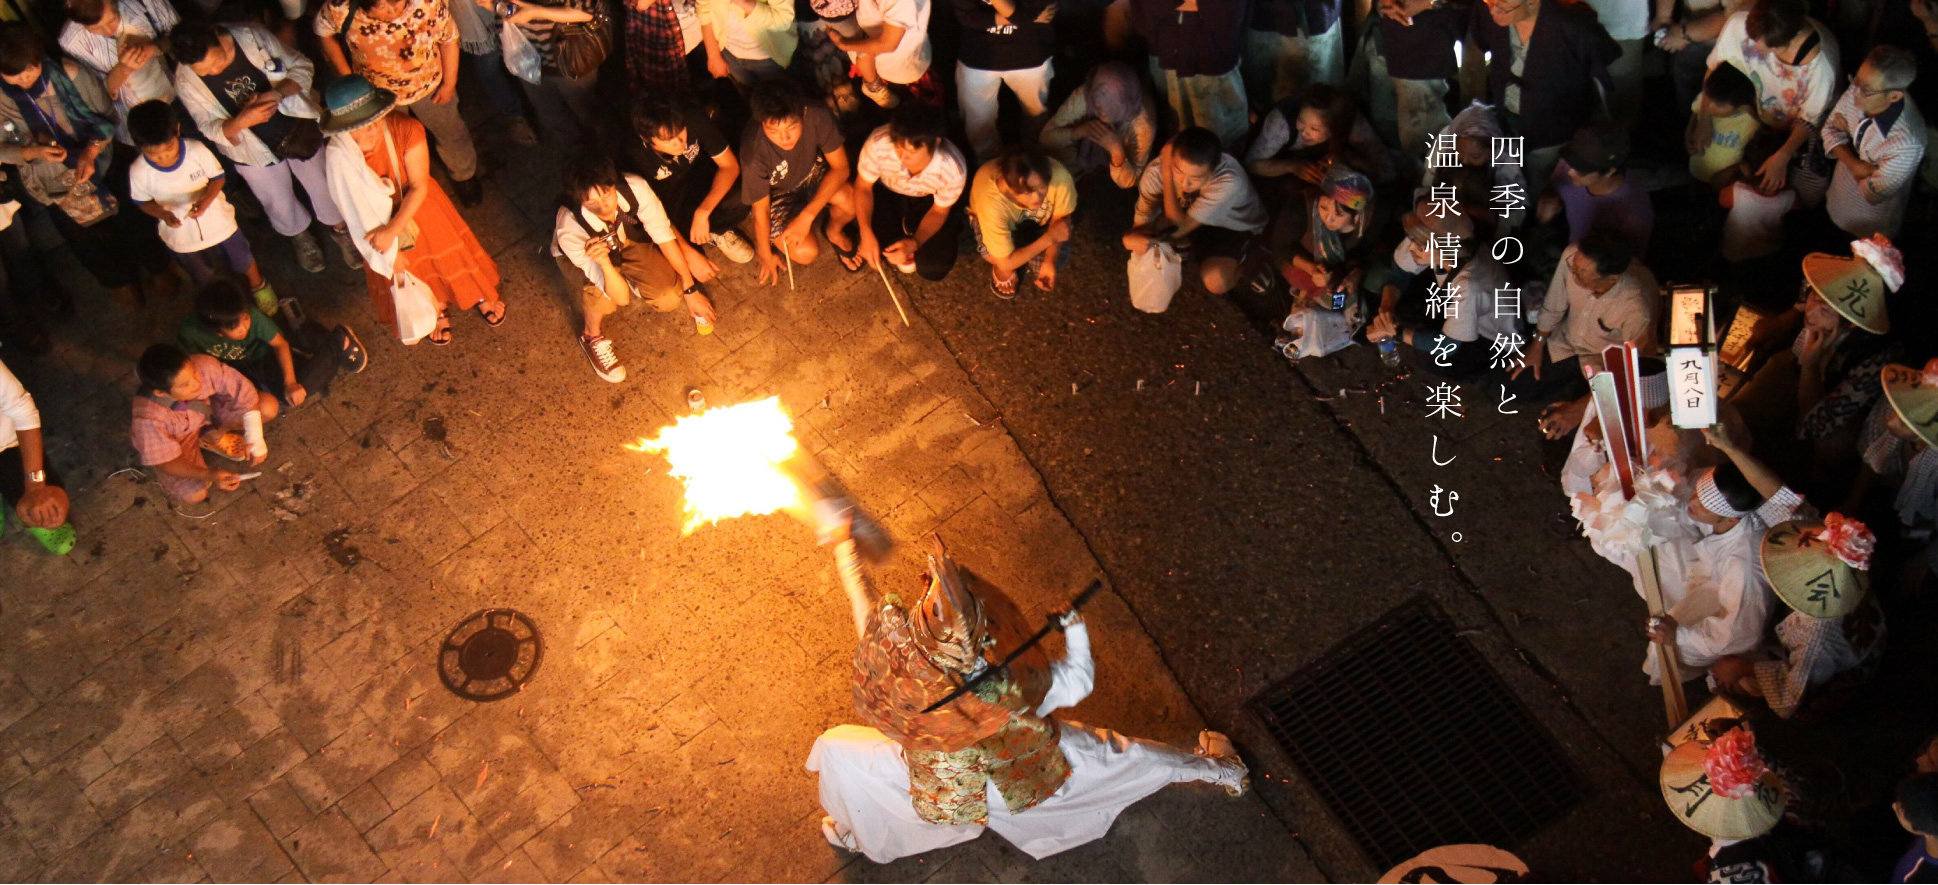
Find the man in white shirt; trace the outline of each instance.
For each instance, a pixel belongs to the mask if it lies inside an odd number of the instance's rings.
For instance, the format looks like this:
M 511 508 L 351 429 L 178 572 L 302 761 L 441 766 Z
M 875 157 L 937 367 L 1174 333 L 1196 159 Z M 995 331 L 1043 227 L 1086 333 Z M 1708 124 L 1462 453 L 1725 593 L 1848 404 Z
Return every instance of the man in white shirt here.
M 564 170 L 566 205 L 557 211 L 551 251 L 569 287 L 577 285 L 584 321 L 580 343 L 596 373 L 607 382 L 622 382 L 627 375 L 609 340 L 603 336 L 603 319 L 638 295 L 657 311 L 670 312 L 685 305 L 701 334 L 710 334 L 717 316 L 709 299 L 699 290 L 674 229 L 658 199 L 645 180 L 632 174 L 621 176 L 607 157 L 591 156 L 576 160 Z
M 171 72 L 173 67 L 158 45 L 180 19 L 168 0 L 68 0 L 65 6 L 68 22 L 62 27 L 58 42 L 64 52 L 105 80 L 105 89 L 114 101 L 118 140 L 132 145 L 125 126 L 127 110 L 147 100 L 175 101 L 176 92 Z
M 1184 246 L 1199 260 L 1199 276 L 1208 293 L 1227 293 L 1242 280 L 1242 266 L 1247 250 L 1270 220 L 1240 160 L 1223 152 L 1218 136 L 1207 128 L 1193 127 L 1180 132 L 1161 150 L 1157 161 L 1148 165 L 1140 179 L 1132 228 L 1123 236 L 1123 245 L 1134 255 L 1141 255 L 1161 238 Z
M 883 258 L 903 273 L 917 273 L 931 281 L 943 279 L 956 262 L 962 213 L 956 210 L 967 183 L 966 163 L 960 151 L 944 137 L 946 124 L 939 110 L 926 104 L 910 103 L 897 108 L 889 124 L 878 127 L 860 149 L 852 202 L 859 231 L 858 258 L 878 268 Z M 846 249 L 845 212 L 831 205 L 828 235 L 839 251 Z
M 827 33 L 834 45 L 848 53 L 861 77 L 863 93 L 882 107 L 894 107 L 900 100 L 887 85 L 913 86 L 927 77 L 931 56 L 928 27 L 931 11 L 930 0 L 859 0 L 854 19 L 863 32 L 860 38 L 851 38 L 832 28 Z
M 50 551 L 63 555 L 73 547 L 74 531 L 67 523 L 69 503 L 61 477 L 45 463 L 39 412 L 33 398 L 4 363 L 0 363 L 0 500 L 13 503 L 17 515 L 30 534 Z
M 1537 328 L 1525 355 L 1525 365 L 1512 373 L 1511 380 L 1518 382 L 1516 395 L 1538 403 L 1585 396 L 1587 387 L 1581 365 L 1599 366 L 1604 347 L 1630 342 L 1646 345 L 1653 342 L 1652 327 L 1659 310 L 1660 292 L 1652 273 L 1635 257 L 1633 245 L 1617 234 L 1597 229 L 1564 251 L 1546 293 Z M 1554 439 L 1578 426 L 1580 416 L 1550 436 Z
M 1870 53 L 1824 123 L 1821 136 L 1825 152 L 1836 164 L 1824 204 L 1833 222 L 1849 236 L 1860 239 L 1881 233 L 1888 238 L 1897 237 L 1927 149 L 1927 126 L 1915 102 L 1905 92 L 1916 77 L 1916 61 L 1910 53 L 1895 47 L 1879 46 Z

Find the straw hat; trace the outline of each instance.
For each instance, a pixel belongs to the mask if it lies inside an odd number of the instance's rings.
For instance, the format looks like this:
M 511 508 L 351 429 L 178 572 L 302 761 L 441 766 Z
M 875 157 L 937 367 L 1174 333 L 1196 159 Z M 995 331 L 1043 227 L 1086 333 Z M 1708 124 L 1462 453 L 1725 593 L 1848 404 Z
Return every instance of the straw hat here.
M 1890 326 L 1886 306 L 1886 295 L 1903 285 L 1902 256 L 1890 241 L 1878 234 L 1869 239 L 1852 241 L 1853 255 L 1846 257 L 1813 252 L 1802 260 L 1802 272 L 1808 282 L 1836 312 L 1860 328 L 1876 334 L 1887 334 Z
M 380 119 L 396 105 L 396 96 L 394 92 L 376 87 L 362 76 L 354 74 L 337 79 L 326 88 L 324 95 L 325 107 L 320 127 L 329 134 L 353 131 Z
M 1658 775 L 1661 792 L 1672 813 L 1689 828 L 1710 838 L 1738 840 L 1750 839 L 1769 831 L 1781 818 L 1786 802 L 1786 790 L 1780 778 L 1769 768 L 1755 748 L 1753 733 L 1739 727 L 1711 742 L 1691 741 L 1680 744 L 1665 759 Z
M 1927 363 L 1922 372 L 1903 365 L 1889 364 L 1882 368 L 1881 383 L 1887 399 L 1902 422 L 1928 446 L 1938 446 L 1938 358 Z
M 1831 512 L 1822 523 L 1810 520 L 1790 520 L 1768 530 L 1760 546 L 1763 569 L 1777 596 L 1792 609 L 1811 617 L 1825 619 L 1842 616 L 1855 608 L 1869 587 L 1868 565 L 1874 539 L 1869 529 L 1859 522 Z
M 1666 737 L 1665 741 L 1672 748 L 1691 742 L 1710 742 L 1737 724 L 1744 716 L 1744 711 L 1723 694 L 1717 694 Z

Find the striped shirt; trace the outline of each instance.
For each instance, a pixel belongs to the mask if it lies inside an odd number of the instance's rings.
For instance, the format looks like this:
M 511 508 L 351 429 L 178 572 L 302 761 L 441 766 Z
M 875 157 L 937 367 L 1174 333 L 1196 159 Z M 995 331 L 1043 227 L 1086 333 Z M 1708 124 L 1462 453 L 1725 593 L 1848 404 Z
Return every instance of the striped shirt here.
M 120 50 L 124 39 L 157 43 L 179 22 L 179 16 L 167 0 L 117 0 L 117 10 L 121 20 L 119 32 L 115 37 L 96 34 L 77 22 L 67 21 L 60 31 L 58 42 L 63 51 L 104 80 L 120 61 Z M 133 144 L 124 127 L 127 109 L 149 100 L 174 101 L 176 93 L 171 73 L 172 63 L 165 52 L 158 52 L 145 66 L 129 75 L 113 97 L 117 124 L 117 137 L 121 142 Z
M 1841 146 L 1849 148 L 1863 161 L 1877 166 L 1876 173 L 1859 182 L 1844 164 L 1837 164 L 1826 198 L 1826 209 L 1838 227 L 1853 237 L 1862 238 L 1878 233 L 1895 238 L 1901 225 L 1926 148 L 1927 130 L 1918 108 L 1908 96 L 1875 118 L 1865 115 L 1857 106 L 1857 87 L 1848 88 L 1832 110 L 1820 134 L 1826 154 Z
M 966 164 L 960 151 L 945 139 L 939 142 L 928 165 L 918 174 L 911 175 L 903 165 L 895 150 L 888 126 L 883 125 L 872 132 L 861 148 L 857 168 L 858 182 L 864 186 L 871 185 L 878 180 L 895 193 L 910 197 L 933 196 L 936 208 L 949 208 L 958 202 L 967 183 Z

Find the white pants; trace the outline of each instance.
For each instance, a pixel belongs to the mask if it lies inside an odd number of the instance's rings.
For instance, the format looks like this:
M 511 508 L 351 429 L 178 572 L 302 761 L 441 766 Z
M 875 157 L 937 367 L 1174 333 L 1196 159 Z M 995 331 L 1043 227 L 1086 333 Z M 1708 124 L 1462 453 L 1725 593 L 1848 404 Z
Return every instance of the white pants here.
M 312 216 L 295 194 L 292 179 L 299 180 L 315 211 L 316 220 L 334 228 L 345 221 L 329 194 L 324 150 L 307 160 L 283 160 L 268 166 L 250 166 L 236 163 L 237 170 L 264 208 L 276 232 L 283 237 L 293 236 L 308 229 Z
M 959 62 L 956 73 L 959 105 L 963 113 L 967 137 L 979 163 L 993 159 L 1001 147 L 997 124 L 1000 88 L 1006 85 L 1017 98 L 1026 117 L 1022 141 L 1029 144 L 1035 141 L 1037 128 L 1045 117 L 1053 72 L 1053 60 L 1048 60 L 1034 68 L 1000 71 L 989 71 L 971 68 Z
M 1105 836 L 1118 815 L 1138 801 L 1173 783 L 1235 781 L 1244 771 L 1230 771 L 1225 763 L 1168 745 L 1060 720 L 1060 749 L 1071 767 L 1070 777 L 1053 795 L 1023 812 L 1009 812 L 993 780 L 988 783 L 988 828 L 1038 860 Z M 984 826 L 935 824 L 918 817 L 909 796 L 910 782 L 901 746 L 876 729 L 844 724 L 827 731 L 814 743 L 806 768 L 819 774 L 820 800 L 844 846 L 880 863 L 975 839 Z

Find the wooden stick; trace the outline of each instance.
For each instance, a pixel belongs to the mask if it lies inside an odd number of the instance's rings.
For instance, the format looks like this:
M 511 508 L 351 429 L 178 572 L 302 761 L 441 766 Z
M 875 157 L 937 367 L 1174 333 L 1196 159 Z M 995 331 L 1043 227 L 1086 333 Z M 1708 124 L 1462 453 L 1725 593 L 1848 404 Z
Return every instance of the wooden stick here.
M 781 250 L 785 261 L 788 273 L 790 285 L 790 291 L 796 291 L 795 278 L 794 272 L 792 266 L 791 257 L 784 245 Z
M 1674 731 L 1689 715 L 1687 701 L 1684 693 L 1677 654 L 1673 643 L 1655 642 L 1654 643 L 1669 730 Z M 1655 551 L 1652 546 L 1642 549 L 1637 561 L 1638 573 L 1643 585 L 1645 599 L 1651 618 L 1663 617 L 1666 610 L 1662 597 Z
M 876 266 L 905 327 L 910 325 L 909 319 L 886 273 L 885 267 L 878 262 Z

